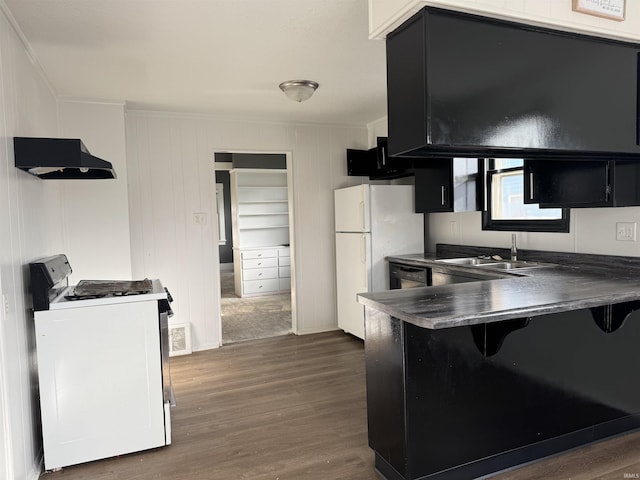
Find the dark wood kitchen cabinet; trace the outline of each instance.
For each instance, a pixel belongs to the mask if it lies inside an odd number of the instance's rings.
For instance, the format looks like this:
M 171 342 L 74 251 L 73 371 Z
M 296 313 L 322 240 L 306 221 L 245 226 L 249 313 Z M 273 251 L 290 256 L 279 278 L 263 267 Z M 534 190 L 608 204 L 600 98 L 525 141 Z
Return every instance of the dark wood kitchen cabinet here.
M 431 330 L 408 323 L 366 307 L 366 336 L 365 353 L 369 444 L 375 452 L 376 469 L 388 480 L 454 480 L 475 478 L 640 427 L 640 385 L 637 381 L 637 345 L 640 340 L 639 302 L 624 303 L 497 322 Z
M 638 80 L 640 45 L 538 27 L 434 8 L 426 7 L 387 37 L 388 138 L 390 155 L 442 158 L 446 156 L 509 157 L 530 158 L 613 158 L 640 159 L 640 132 L 638 106 L 639 87 Z
M 475 159 L 456 158 L 450 159 L 435 159 L 419 164 L 419 168 L 415 168 L 415 208 L 418 213 L 473 211 L 479 209 L 479 161 Z
M 524 203 L 538 204 L 542 207 L 564 207 L 569 208 L 592 207 L 616 207 L 640 205 L 640 161 L 616 161 L 524 160 Z
M 372 180 L 395 179 L 408 176 L 413 175 L 413 158 L 388 157 L 387 137 L 377 137 L 377 142 L 376 147 L 368 150 L 351 149 L 347 149 L 347 176 L 367 176 Z

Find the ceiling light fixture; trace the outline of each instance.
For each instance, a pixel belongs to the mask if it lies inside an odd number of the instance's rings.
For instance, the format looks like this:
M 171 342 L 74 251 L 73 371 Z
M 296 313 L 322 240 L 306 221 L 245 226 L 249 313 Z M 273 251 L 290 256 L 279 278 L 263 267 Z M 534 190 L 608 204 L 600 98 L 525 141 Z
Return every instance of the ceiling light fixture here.
M 297 102 L 301 102 L 305 101 L 311 97 L 319 85 L 317 82 L 306 80 L 292 80 L 283 82 L 278 87 L 285 93 L 288 98 Z

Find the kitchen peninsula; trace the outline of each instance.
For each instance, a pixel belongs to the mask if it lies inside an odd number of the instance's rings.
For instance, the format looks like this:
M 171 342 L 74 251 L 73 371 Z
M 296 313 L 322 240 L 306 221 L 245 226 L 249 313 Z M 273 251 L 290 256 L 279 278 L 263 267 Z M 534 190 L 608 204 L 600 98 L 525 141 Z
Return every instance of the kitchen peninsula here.
M 364 294 L 358 296 L 366 311 L 366 337 L 365 346 L 369 443 L 374 450 L 377 470 L 388 480 L 415 479 L 461 480 L 479 477 L 640 427 L 640 360 L 636 354 L 640 340 L 640 259 L 634 258 L 528 251 L 520 251 L 520 257 L 531 263 L 520 269 L 504 270 L 441 262 L 440 258 L 489 256 L 497 254 L 507 257 L 509 252 L 485 248 L 438 245 L 437 255 L 395 256 L 389 260 L 433 268 L 445 264 L 453 270 L 481 272 L 488 279 L 467 283 Z

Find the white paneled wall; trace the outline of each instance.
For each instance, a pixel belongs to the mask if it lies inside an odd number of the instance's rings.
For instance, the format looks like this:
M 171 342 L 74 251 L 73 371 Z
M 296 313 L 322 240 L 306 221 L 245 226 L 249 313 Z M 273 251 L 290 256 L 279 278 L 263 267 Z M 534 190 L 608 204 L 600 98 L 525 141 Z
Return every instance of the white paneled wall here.
M 124 104 L 115 103 L 59 101 L 60 136 L 67 138 L 80 138 L 92 154 L 112 163 L 118 179 L 110 179 L 87 181 L 69 180 L 57 182 L 62 185 L 64 229 L 64 250 L 74 271 L 69 282 L 74 283 L 83 279 L 131 279 L 131 261 L 125 133 Z
M 622 208 L 572 209 L 570 213 L 570 233 L 516 232 L 518 248 L 552 251 L 573 252 L 608 255 L 640 256 L 640 242 L 616 241 L 616 222 L 635 222 L 640 224 L 640 207 L 626 207 Z M 466 213 L 435 213 L 426 215 L 427 229 L 425 244 L 427 250 L 434 251 L 435 243 L 449 243 L 467 245 L 492 246 L 507 248 L 511 245 L 511 232 L 483 231 L 481 227 L 481 212 L 468 212 Z
M 33 319 L 25 265 L 33 260 L 59 251 L 62 246 L 60 187 L 54 182 L 44 182 L 14 167 L 13 136 L 57 136 L 57 107 L 54 95 L 27 54 L 25 47 L 0 8 L 0 289 L 6 304 L 0 308 L 0 480 L 22 480 L 39 478 L 41 460 L 40 420 L 35 376 Z
M 366 127 L 296 125 L 222 119 L 210 116 L 130 111 L 127 115 L 127 152 L 131 233 L 132 265 L 134 277 L 159 277 L 170 288 L 175 300 L 173 322 L 191 322 L 194 350 L 220 346 L 218 257 L 213 174 L 214 152 L 290 152 L 294 250 L 292 259 L 295 283 L 293 300 L 297 309 L 297 333 L 307 333 L 337 329 L 335 292 L 335 254 L 333 218 L 333 189 L 360 183 L 361 177 L 346 177 L 346 148 L 367 148 L 367 131 Z M 192 214 L 205 212 L 207 220 L 205 224 L 195 224 Z

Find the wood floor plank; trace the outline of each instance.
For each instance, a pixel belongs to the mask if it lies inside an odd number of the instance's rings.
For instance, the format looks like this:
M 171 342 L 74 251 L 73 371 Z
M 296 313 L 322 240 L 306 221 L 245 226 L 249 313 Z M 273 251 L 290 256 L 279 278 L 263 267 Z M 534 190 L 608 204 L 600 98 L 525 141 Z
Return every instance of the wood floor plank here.
M 167 447 L 65 468 L 62 472 L 47 474 L 47 480 L 105 479 L 128 480 L 172 479 L 213 480 L 242 479 L 271 480 L 330 479 L 379 480 L 373 468 L 373 454 L 367 445 L 363 347 L 360 341 L 342 333 L 331 333 L 296 337 L 292 335 L 229 345 L 220 349 L 172 358 L 172 377 L 178 405 L 172 411 L 173 444 Z
M 363 345 L 361 341 L 339 332 L 299 336 L 291 335 L 228 345 L 219 349 L 172 358 L 172 376 L 178 404 L 172 411 L 173 442 L 171 446 L 65 468 L 59 472 L 46 474 L 43 480 L 295 480 L 380 480 L 373 467 L 373 454 L 367 443 L 367 435 Z M 627 474 L 640 474 L 640 432 L 604 441 L 494 476 L 491 480 L 623 480 Z

